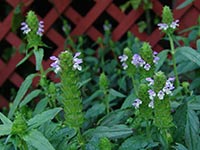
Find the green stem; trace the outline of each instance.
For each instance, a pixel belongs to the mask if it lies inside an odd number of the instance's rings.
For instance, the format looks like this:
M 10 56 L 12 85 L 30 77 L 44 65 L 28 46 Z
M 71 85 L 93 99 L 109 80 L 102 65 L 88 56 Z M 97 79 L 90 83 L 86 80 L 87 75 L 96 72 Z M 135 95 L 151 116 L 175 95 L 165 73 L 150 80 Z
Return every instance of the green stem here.
M 168 35 L 170 43 L 171 51 L 171 52 L 173 64 L 174 73 L 176 81 L 176 87 L 179 87 L 180 86 L 180 82 L 179 81 L 177 69 L 176 64 L 175 53 L 175 49 L 173 40 L 171 35 L 169 33 Z
M 109 104 L 108 93 L 107 90 L 104 94 L 105 96 L 105 100 L 106 110 L 106 114 L 109 114 Z
M 132 82 L 134 89 L 134 93 L 137 97 L 138 93 L 138 83 L 136 81 L 138 80 L 134 80 L 134 77 L 132 77 Z
M 81 134 L 80 128 L 77 129 L 78 136 L 77 134 L 78 141 L 82 150 L 85 150 L 85 145 L 84 147 L 85 143 L 84 140 Z

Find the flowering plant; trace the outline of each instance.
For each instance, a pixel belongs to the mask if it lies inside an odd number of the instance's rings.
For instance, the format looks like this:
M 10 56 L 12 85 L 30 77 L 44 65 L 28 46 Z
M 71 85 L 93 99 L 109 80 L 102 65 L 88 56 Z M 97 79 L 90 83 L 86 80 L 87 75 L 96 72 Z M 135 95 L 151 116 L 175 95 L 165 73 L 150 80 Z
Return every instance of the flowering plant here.
M 75 52 L 69 48 L 61 51 L 58 55 L 50 57 L 51 63 L 46 71 L 42 64 L 44 53 L 43 47 L 47 46 L 42 40 L 43 34 L 45 30 L 43 21 L 39 21 L 37 17 L 33 11 L 29 11 L 24 22 L 21 23 L 21 30 L 24 35 L 27 42 L 26 49 L 26 55 L 18 64 L 18 66 L 25 62 L 31 55 L 35 55 L 36 65 L 36 73 L 28 75 L 22 84 L 14 100 L 10 105 L 9 113 L 0 113 L 0 149 L 11 150 L 9 149 L 32 150 L 72 150 L 85 149 L 106 150 L 117 149 L 121 150 L 134 149 L 167 149 L 188 150 L 192 149 L 196 150 L 200 147 L 199 124 L 199 110 L 200 112 L 198 91 L 199 83 L 199 77 L 194 75 L 199 70 L 200 44 L 199 39 L 197 42 L 197 51 L 188 46 L 179 46 L 175 45 L 176 37 L 175 32 L 179 25 L 179 21 L 174 19 L 171 10 L 166 5 L 163 9 L 162 22 L 158 24 L 158 28 L 165 34 L 170 43 L 170 50 L 164 50 L 160 53 L 153 51 L 149 43 L 140 41 L 129 32 L 127 34 L 127 40 L 122 44 L 119 42 L 114 42 L 111 37 L 112 26 L 107 20 L 103 26 L 105 33 L 104 38 L 99 38 L 96 43 L 99 46 L 97 50 L 98 55 L 94 56 L 96 52 L 90 48 L 84 48 L 83 36 L 78 37 L 76 44 L 69 35 L 70 28 L 66 23 L 63 29 L 68 37 L 67 41 Z M 37 87 L 32 87 L 31 85 L 35 77 L 40 78 Z M 190 85 L 185 79 L 193 80 Z M 187 76 L 187 72 L 192 72 L 192 76 Z M 56 77 L 59 82 L 53 82 Z M 37 103 L 33 100 L 39 100 Z M 54 74 L 55 76 L 48 76 Z

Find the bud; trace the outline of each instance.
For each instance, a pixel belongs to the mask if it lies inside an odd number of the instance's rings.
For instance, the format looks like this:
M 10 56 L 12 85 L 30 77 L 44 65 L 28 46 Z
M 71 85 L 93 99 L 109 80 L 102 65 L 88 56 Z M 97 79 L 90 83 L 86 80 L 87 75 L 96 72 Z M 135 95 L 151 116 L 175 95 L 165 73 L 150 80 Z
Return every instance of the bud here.
M 107 77 L 105 74 L 106 73 L 101 73 L 99 80 L 99 85 L 101 90 L 106 91 L 107 91 L 108 87 L 108 83 L 109 85 Z
M 154 90 L 157 94 L 165 85 L 166 81 L 166 77 L 163 72 L 160 71 L 156 73 L 154 77 Z
M 173 14 L 171 10 L 168 6 L 164 6 L 162 14 L 162 22 L 168 25 L 169 25 L 173 22 L 174 18 L 173 20 Z

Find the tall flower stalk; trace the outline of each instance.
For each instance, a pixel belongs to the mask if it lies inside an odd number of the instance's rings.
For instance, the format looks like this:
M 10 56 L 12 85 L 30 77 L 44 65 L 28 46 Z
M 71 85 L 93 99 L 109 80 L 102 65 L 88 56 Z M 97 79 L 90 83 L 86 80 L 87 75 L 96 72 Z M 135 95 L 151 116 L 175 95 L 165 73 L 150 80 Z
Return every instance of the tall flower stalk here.
M 174 73 L 176 80 L 176 86 L 178 87 L 180 84 L 178 76 L 177 68 L 176 66 L 175 49 L 173 39 L 172 37 L 174 32 L 179 25 L 179 23 L 178 25 L 179 20 L 175 20 L 174 22 L 173 14 L 168 6 L 166 6 L 163 8 L 162 17 L 162 23 L 160 23 L 158 24 L 159 28 L 159 30 L 161 30 L 165 33 L 166 33 L 169 39 L 171 51 L 173 65 Z
M 82 112 L 82 106 L 81 93 L 78 86 L 79 79 L 78 77 L 77 70 L 81 70 L 83 68 L 79 65 L 82 63 L 82 59 L 81 59 L 77 57 L 81 54 L 80 53 L 76 53 L 74 57 L 73 56 L 69 51 L 65 51 L 60 54 L 58 58 L 54 56 L 50 58 L 55 61 L 50 65 L 54 68 L 56 73 L 59 73 L 61 81 L 62 102 L 63 104 L 65 122 L 64 120 L 64 124 L 67 126 L 76 130 L 77 134 L 78 143 L 82 146 L 85 144 L 81 135 L 81 131 L 80 130 L 84 120 L 84 116 Z

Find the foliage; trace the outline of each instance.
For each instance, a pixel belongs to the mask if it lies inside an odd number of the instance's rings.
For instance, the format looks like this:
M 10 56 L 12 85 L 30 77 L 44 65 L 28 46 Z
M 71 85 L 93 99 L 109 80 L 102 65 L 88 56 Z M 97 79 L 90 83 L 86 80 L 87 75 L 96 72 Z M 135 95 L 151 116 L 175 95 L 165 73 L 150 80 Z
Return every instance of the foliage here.
M 8 114 L 0 113 L 0 149 L 8 150 L 12 149 L 29 150 L 75 150 L 80 149 L 93 150 L 106 150 L 117 149 L 122 150 L 133 149 L 137 150 L 148 149 L 159 149 L 196 150 L 200 147 L 199 124 L 200 99 L 199 92 L 199 74 L 200 40 L 195 40 L 199 35 L 195 34 L 194 38 L 185 40 L 184 46 L 180 46 L 178 40 L 184 38 L 175 34 L 179 23 L 173 18 L 173 14 L 168 6 L 163 7 L 162 23 L 158 24 L 159 28 L 166 36 L 170 44 L 170 48 L 159 53 L 153 51 L 149 43 L 140 41 L 128 31 L 126 41 L 114 42 L 111 37 L 112 26 L 106 21 L 103 28 L 105 32 L 104 37 L 97 40 L 94 46 L 89 48 L 84 45 L 85 39 L 81 36 L 75 40 L 69 35 L 70 31 L 69 25 L 63 20 L 64 29 L 66 36 L 66 50 L 62 51 L 58 56 L 52 56 L 49 58 L 53 61 L 47 70 L 44 69 L 42 63 L 44 53 L 43 46 L 47 46 L 42 42 L 43 22 L 39 21 L 34 12 L 30 10 L 26 17 L 26 21 L 22 23 L 22 30 L 28 43 L 24 46 L 27 55 L 20 61 L 19 65 L 25 62 L 31 55 L 35 55 L 36 65 L 36 73 L 28 75 L 22 84 L 14 100 L 10 105 Z M 48 73 L 54 73 L 59 80 L 57 83 L 47 77 Z M 31 87 L 33 81 L 36 77 L 40 78 L 37 87 Z M 196 41 L 196 50 L 189 45 L 190 41 Z M 200 28 L 196 27 L 186 31 L 190 31 L 189 35 Z M 137 1 L 138 5 L 143 1 Z M 35 100 L 39 100 L 36 104 Z

